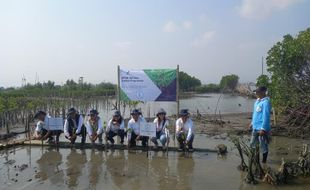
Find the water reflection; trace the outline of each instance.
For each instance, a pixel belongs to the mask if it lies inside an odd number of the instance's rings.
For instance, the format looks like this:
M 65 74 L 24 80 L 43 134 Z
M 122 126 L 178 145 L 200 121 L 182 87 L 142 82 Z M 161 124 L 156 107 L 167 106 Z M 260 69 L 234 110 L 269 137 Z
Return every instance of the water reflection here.
M 145 159 L 141 159 L 142 155 L 137 151 L 133 152 L 130 152 L 127 157 L 126 163 L 128 168 L 127 176 L 127 180 L 130 180 L 131 185 L 131 189 L 142 189 L 143 187 L 147 187 L 145 183 L 146 183 L 149 168 L 148 167 L 148 162 L 145 153 Z
M 177 160 L 177 164 L 178 182 L 176 185 L 176 189 L 190 189 L 192 188 L 194 184 L 191 183 L 193 179 L 193 172 L 195 164 L 195 163 L 193 159 L 190 155 L 185 156 L 184 153 L 182 153 Z
M 66 172 L 68 179 L 67 184 L 69 188 L 76 187 L 77 187 L 79 183 L 78 180 L 82 173 L 82 171 L 87 161 L 87 158 L 85 150 L 81 150 L 79 153 L 76 149 L 71 149 L 71 150 L 67 157 L 67 161 L 66 163 L 67 167 Z
M 127 176 L 127 172 L 128 170 L 125 158 L 125 155 L 124 150 L 112 150 L 111 152 L 107 154 L 106 163 L 106 168 L 109 174 L 110 178 L 109 184 L 110 182 L 111 184 L 109 185 L 113 185 L 113 187 L 117 187 L 119 189 L 126 189 L 125 182 L 126 184 Z
M 150 151 L 148 158 L 146 152 L 122 150 L 108 151 L 85 149 L 86 150 L 72 149 L 59 149 L 59 151 L 32 146 L 32 147 L 19 148 L 0 151 L 0 189 L 92 189 L 146 189 L 150 190 L 155 189 L 257 189 L 261 190 L 278 188 L 261 182 L 257 186 L 249 185 L 244 182 L 244 173 L 237 170 L 237 166 L 241 163 L 237 152 L 229 149 L 226 159 L 217 158 L 217 154 L 212 153 L 196 152 L 189 154 L 182 152 L 169 152 L 168 154 L 161 151 L 156 152 Z M 287 156 L 296 159 L 302 143 L 309 143 L 309 141 L 293 139 L 274 137 L 271 147 L 272 152 L 271 159 L 268 165 L 278 169 L 280 159 Z M 295 179 L 293 184 L 280 186 L 281 189 L 309 189 L 309 178 L 302 178 L 300 179 Z M 214 147 L 213 144 L 224 143 L 223 141 L 208 139 L 208 147 Z M 13 166 L 28 164 L 29 166 L 26 170 L 20 171 Z M 198 135 L 197 142 L 205 142 L 206 136 Z M 15 162 L 12 164 L 4 164 L 11 160 Z M 33 178 L 33 174 L 36 174 L 36 179 Z M 17 178 L 18 182 L 12 181 Z M 32 181 L 27 181 L 30 177 Z M 17 172 L 19 176 L 15 176 Z
M 101 172 L 102 172 L 103 155 L 103 151 L 98 151 L 94 149 L 92 149 L 90 155 L 90 160 L 88 164 L 89 164 L 89 187 L 92 189 L 96 189 L 96 187 L 99 181 Z
M 176 180 L 177 179 L 169 176 L 171 176 L 170 171 L 169 161 L 167 156 L 168 155 L 162 152 L 154 152 L 154 154 L 152 158 L 149 163 L 150 167 L 151 175 L 152 180 L 153 178 L 152 184 L 154 184 L 154 189 L 175 189 Z
M 64 180 L 64 176 L 63 172 L 60 168 L 60 166 L 62 162 L 62 156 L 59 152 L 50 148 L 42 151 L 44 151 L 44 152 L 41 157 L 41 158 L 37 160 L 38 168 L 39 166 L 39 171 L 36 176 L 36 178 L 38 178 L 42 180 L 43 181 L 48 179 L 51 183 L 52 184 L 56 185 L 57 184 L 63 184 Z

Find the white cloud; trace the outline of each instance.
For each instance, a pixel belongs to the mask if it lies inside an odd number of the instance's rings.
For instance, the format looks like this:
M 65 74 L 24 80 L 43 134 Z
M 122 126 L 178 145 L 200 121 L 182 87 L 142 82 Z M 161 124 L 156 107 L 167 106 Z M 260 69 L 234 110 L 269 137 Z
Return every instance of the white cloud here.
M 172 33 L 176 31 L 177 30 L 177 26 L 173 21 L 170 21 L 166 22 L 166 23 L 163 28 L 163 31 L 167 33 Z
M 121 49 L 128 49 L 132 44 L 132 42 L 128 41 L 124 41 L 122 42 L 118 42 L 114 43 L 114 46 Z
M 242 4 L 241 5 L 237 7 L 239 14 L 243 17 L 250 19 L 256 19 L 261 20 L 266 18 L 271 15 L 274 11 L 280 10 L 284 10 L 290 6 L 300 2 L 304 0 L 242 0 Z
M 192 22 L 187 20 L 183 22 L 183 28 L 187 30 L 190 30 L 192 27 Z
M 210 31 L 203 33 L 200 37 L 194 40 L 191 44 L 191 46 L 196 47 L 203 47 L 207 45 L 214 37 L 216 33 L 216 31 Z

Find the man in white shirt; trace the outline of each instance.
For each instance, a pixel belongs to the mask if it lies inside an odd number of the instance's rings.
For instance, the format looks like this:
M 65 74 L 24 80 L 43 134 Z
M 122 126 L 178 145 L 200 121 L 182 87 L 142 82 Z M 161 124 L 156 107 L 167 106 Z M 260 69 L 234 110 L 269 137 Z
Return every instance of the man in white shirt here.
M 33 118 L 38 120 L 36 126 L 34 133 L 34 139 L 37 140 L 45 140 L 48 138 L 50 139 L 47 141 L 52 142 L 53 140 L 52 133 L 45 124 L 45 122 L 44 121 L 47 114 L 46 112 L 42 111 L 38 111 Z
M 71 144 L 74 144 L 76 140 L 77 136 L 82 136 L 81 143 L 84 144 L 86 140 L 86 128 L 84 124 L 83 117 L 84 116 L 80 115 L 76 109 L 72 107 L 72 108 L 69 109 L 67 114 L 67 118 L 65 121 L 64 125 L 64 129 L 65 139 L 66 137 L 69 141 L 70 139 Z
M 184 146 L 187 146 L 189 151 L 193 151 L 193 147 L 194 133 L 194 128 L 193 121 L 189 118 L 189 114 L 188 109 L 182 109 L 180 112 L 180 117 L 176 122 L 176 136 L 179 143 L 179 150 L 183 150 L 187 147 Z
M 138 109 L 134 109 L 131 113 L 132 118 L 129 120 L 128 125 L 128 133 L 127 131 L 128 138 L 127 136 L 128 144 L 128 148 L 136 146 L 136 141 L 142 140 L 142 146 L 146 148 L 149 137 L 140 135 L 140 126 L 145 124 L 146 122 L 141 113 Z
M 95 143 L 96 140 L 99 139 L 99 144 L 102 144 L 102 140 L 103 130 L 102 121 L 100 117 L 97 115 L 99 114 L 97 110 L 93 109 L 91 110 L 90 110 L 89 114 L 88 114 L 90 118 L 87 121 L 86 125 L 87 133 L 91 142 L 94 143 Z

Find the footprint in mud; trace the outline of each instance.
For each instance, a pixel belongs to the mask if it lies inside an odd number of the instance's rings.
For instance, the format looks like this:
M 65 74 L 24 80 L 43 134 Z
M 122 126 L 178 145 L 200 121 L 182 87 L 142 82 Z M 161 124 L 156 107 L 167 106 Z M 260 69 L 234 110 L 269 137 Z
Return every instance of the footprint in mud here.
M 4 164 L 8 164 L 11 165 L 15 163 L 17 161 L 13 160 L 9 160 L 6 162 L 4 162 Z
M 27 167 L 28 169 L 28 164 L 21 164 L 23 165 L 19 166 L 19 170 L 22 171 L 26 169 Z

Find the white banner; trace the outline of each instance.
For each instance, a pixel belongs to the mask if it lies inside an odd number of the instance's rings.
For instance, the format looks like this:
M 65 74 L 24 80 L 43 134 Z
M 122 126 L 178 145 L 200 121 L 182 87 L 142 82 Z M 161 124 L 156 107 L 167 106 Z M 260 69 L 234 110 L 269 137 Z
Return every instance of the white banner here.
M 156 125 L 152 122 L 147 122 L 140 126 L 140 134 L 141 136 L 156 137 Z

